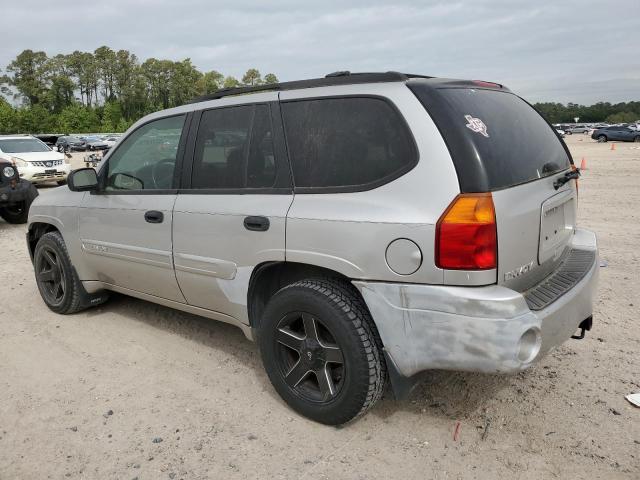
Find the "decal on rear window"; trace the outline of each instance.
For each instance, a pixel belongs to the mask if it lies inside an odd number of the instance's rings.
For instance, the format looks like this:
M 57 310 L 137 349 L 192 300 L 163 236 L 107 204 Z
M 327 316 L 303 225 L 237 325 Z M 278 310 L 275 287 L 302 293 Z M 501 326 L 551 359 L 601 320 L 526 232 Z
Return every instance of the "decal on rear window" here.
M 488 138 L 489 134 L 487 132 L 487 127 L 482 120 L 478 118 L 474 118 L 473 116 L 466 114 L 465 118 L 469 123 L 466 124 L 466 127 L 475 132 L 479 133 Z

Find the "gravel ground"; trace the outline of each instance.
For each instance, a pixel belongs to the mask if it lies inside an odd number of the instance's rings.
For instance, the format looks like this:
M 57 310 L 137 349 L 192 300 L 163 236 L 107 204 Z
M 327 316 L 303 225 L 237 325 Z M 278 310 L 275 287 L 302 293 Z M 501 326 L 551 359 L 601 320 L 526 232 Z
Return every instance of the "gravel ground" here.
M 263 370 L 257 350 L 236 328 L 119 295 L 100 307 L 70 316 L 58 316 L 48 310 L 39 297 L 24 240 L 25 227 L 0 223 L 0 260 L 3 288 L 0 294 L 0 479 L 80 478 L 159 479 L 240 478 L 391 478 L 414 479 L 497 478 L 640 478 L 640 410 L 623 399 L 626 394 L 640 391 L 639 263 L 640 215 L 640 149 L 633 144 L 598 144 L 579 134 L 566 139 L 578 164 L 584 156 L 588 168 L 580 182 L 579 223 L 598 232 L 603 266 L 593 330 L 584 341 L 569 341 L 528 371 L 512 377 L 431 371 L 407 401 L 395 402 L 389 394 L 365 417 L 340 429 L 319 425 L 293 414 L 274 392 Z M 459 421 L 457 442 L 452 436 Z M 77 154 L 73 165 L 81 165 Z

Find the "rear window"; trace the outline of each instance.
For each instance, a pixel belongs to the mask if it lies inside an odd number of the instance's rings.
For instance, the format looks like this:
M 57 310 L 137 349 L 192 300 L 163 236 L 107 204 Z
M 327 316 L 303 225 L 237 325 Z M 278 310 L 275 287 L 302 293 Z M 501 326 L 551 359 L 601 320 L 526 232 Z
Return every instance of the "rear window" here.
M 50 151 L 50 148 L 45 144 L 38 140 L 29 138 L 22 139 L 0 139 L 0 151 L 7 153 L 20 153 L 43 152 Z
M 321 188 L 342 191 L 366 190 L 388 182 L 411 169 L 417 163 L 417 154 L 413 139 L 404 120 L 393 106 L 383 99 L 368 97 L 344 97 L 282 102 L 282 109 L 287 143 L 296 188 Z
M 451 152 L 463 192 L 488 191 L 501 189 L 539 179 L 569 168 L 570 162 L 568 153 L 552 127 L 542 118 L 540 114 L 522 99 L 511 93 L 485 89 L 461 88 L 437 88 L 411 83 L 410 88 L 424 105 L 440 130 Z

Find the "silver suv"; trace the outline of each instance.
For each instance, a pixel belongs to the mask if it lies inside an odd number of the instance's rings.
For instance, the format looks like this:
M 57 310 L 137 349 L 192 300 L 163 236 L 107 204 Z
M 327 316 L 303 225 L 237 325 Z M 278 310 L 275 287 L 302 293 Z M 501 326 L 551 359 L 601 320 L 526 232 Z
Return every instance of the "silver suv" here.
M 326 78 L 223 91 L 191 104 L 151 114 L 135 124 L 104 160 L 99 170 L 81 169 L 70 174 L 69 185 L 40 196 L 31 207 L 27 240 L 40 293 L 51 311 L 67 314 L 103 302 L 110 290 L 236 325 L 258 343 L 266 371 L 275 389 L 294 410 L 321 423 L 342 424 L 365 412 L 381 397 L 388 377 L 396 397 L 406 395 L 420 371 L 438 369 L 509 373 L 522 371 L 578 330 L 590 330 L 598 270 L 596 236 L 576 227 L 577 176 L 569 151 L 550 125 L 527 103 L 500 84 L 432 78 L 397 73 L 361 74 L 339 73 Z

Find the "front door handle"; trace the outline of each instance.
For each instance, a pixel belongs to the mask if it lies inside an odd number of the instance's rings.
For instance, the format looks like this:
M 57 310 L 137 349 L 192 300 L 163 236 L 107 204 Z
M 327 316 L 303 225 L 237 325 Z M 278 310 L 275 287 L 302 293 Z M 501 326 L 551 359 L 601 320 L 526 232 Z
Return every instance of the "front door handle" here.
M 247 230 L 254 231 L 267 231 L 270 226 L 270 222 L 267 217 L 259 216 L 249 216 L 244 219 L 244 225 Z
M 164 218 L 163 212 L 159 211 L 151 210 L 146 212 L 145 211 L 144 219 L 149 223 L 162 223 Z

